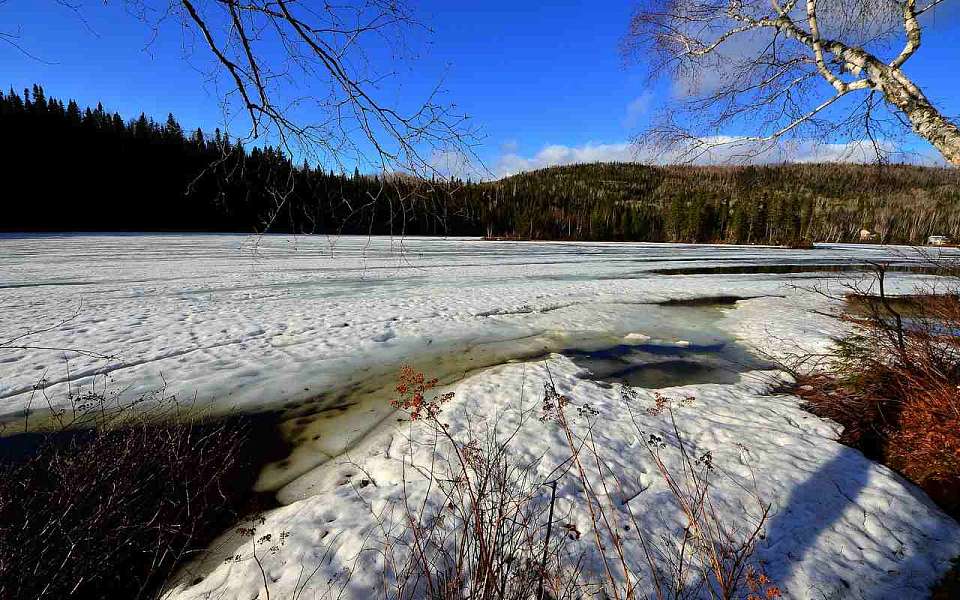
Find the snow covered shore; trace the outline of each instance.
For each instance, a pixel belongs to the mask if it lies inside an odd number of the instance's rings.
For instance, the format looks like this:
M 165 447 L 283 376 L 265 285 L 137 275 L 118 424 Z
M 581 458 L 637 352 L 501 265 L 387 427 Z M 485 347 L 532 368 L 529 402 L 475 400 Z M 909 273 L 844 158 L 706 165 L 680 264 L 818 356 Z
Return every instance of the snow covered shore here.
M 687 386 L 660 391 L 674 397 L 694 396 L 694 402 L 674 410 L 683 439 L 700 453 L 710 450 L 714 464 L 728 476 L 715 479 L 722 510 L 729 522 L 746 527 L 756 515 L 756 506 L 740 486 L 755 487 L 773 509 L 755 557 L 788 598 L 927 598 L 928 590 L 960 549 L 960 526 L 940 512 L 918 489 L 882 466 L 833 441 L 836 427 L 800 410 L 794 397 L 770 393 L 775 381 L 766 373 L 746 373 L 739 384 Z M 373 598 L 382 590 L 382 565 L 376 552 L 383 547 L 382 530 L 373 515 L 387 515 L 396 532 L 404 493 L 416 499 L 428 484 L 409 464 L 430 465 L 429 445 L 409 454 L 409 441 L 430 437 L 425 426 L 390 423 L 365 439 L 360 446 L 287 485 L 279 494 L 286 506 L 267 514 L 255 537 L 288 535 L 276 554 L 259 547 L 272 597 L 322 597 Z M 598 411 L 594 424 L 599 452 L 626 483 L 629 506 L 649 540 L 677 539 L 684 521 L 639 438 L 618 391 L 578 377 L 579 368 L 563 356 L 548 361 L 502 365 L 453 386 L 456 395 L 443 417 L 457 435 L 463 435 L 468 412 L 474 428 L 494 423 L 507 431 L 537 402 L 548 365 L 558 391 Z M 219 541 L 216 553 L 191 569 L 185 583 L 171 591 L 170 598 L 253 598 L 265 585 L 253 557 L 253 540 L 231 533 Z M 528 418 L 510 448 L 518 463 L 539 460 L 538 471 L 544 477 L 570 456 L 559 430 L 551 424 Z M 583 492 L 569 476 L 558 487 L 558 522 L 585 534 L 571 543 L 573 555 L 584 554 L 588 571 L 599 577 L 602 569 L 589 535 L 591 520 Z M 655 402 L 651 391 L 636 391 L 643 404 L 631 407 L 644 430 L 672 441 L 669 417 L 644 413 Z M 653 597 L 652 584 L 643 567 L 639 538 L 627 532 L 625 546 L 640 576 L 641 597 Z M 663 454 L 673 469 L 680 469 L 678 452 L 669 444 Z M 616 497 L 620 522 L 630 523 L 627 510 Z
M 560 391 L 595 408 L 599 450 L 641 491 L 629 504 L 651 536 L 669 533 L 679 523 L 632 426 L 626 423 L 620 386 L 590 379 L 563 349 L 656 341 L 677 344 L 728 338 L 776 354 L 796 343 L 809 349 L 823 348 L 838 330 L 835 322 L 808 312 L 827 301 L 801 288 L 823 274 L 814 269 L 888 259 L 907 264 L 917 258 L 909 249 L 831 245 L 809 251 L 721 246 L 483 242 L 478 240 L 321 238 L 167 235 L 125 236 L 0 236 L 0 341 L 31 333 L 0 354 L 0 416 L 18 415 L 31 401 L 31 392 L 42 377 L 49 398 L 105 375 L 131 397 L 167 384 L 167 391 L 224 409 L 286 405 L 295 411 L 314 401 L 325 407 L 347 391 L 372 381 L 364 405 L 336 422 L 343 430 L 301 447 L 293 472 L 265 474 L 285 505 L 267 514 L 259 531 L 286 535 L 280 551 L 260 556 L 274 597 L 288 597 L 304 587 L 303 576 L 317 569 L 301 598 L 344 592 L 346 598 L 367 598 L 382 582 L 375 560 L 359 552 L 377 541 L 370 514 L 396 501 L 404 480 L 404 440 L 422 435 L 416 426 L 396 422 L 377 394 L 400 364 L 414 361 L 450 376 L 455 397 L 444 416 L 456 433 L 467 410 L 508 420 L 517 417 L 521 396 L 534 403 L 548 367 Z M 920 598 L 960 551 L 960 527 L 899 476 L 835 442 L 836 427 L 798 409 L 796 398 L 772 393 L 779 374 L 745 370 L 734 381 L 665 388 L 662 393 L 696 398 L 676 412 L 683 439 L 712 454 L 717 465 L 739 478 L 753 480 L 774 511 L 758 553 L 773 580 L 792 598 Z M 171 598 L 254 598 L 263 587 L 263 577 L 247 543 L 230 534 Z M 544 474 L 568 457 L 555 429 L 534 419 L 523 425 L 516 449 L 518 458 L 541 456 Z M 569 484 L 558 491 L 563 513 L 582 532 L 589 526 L 581 491 Z M 659 301 L 725 296 L 753 298 L 721 310 L 658 306 Z M 721 489 L 731 520 L 742 517 L 742 502 L 733 483 Z M 668 422 L 639 408 L 644 430 L 666 432 Z M 908 290 L 922 275 L 892 274 L 891 289 Z M 786 272 L 751 272 L 753 266 L 779 266 Z M 650 390 L 636 389 L 642 403 L 653 401 Z

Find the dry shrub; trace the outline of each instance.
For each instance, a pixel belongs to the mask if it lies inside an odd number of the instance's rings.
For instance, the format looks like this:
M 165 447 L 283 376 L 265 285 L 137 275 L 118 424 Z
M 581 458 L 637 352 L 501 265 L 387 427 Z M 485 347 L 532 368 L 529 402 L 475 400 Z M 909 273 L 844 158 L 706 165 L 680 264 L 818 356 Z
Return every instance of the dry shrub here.
M 203 550 L 211 539 L 235 520 L 257 473 L 245 444 L 253 427 L 242 419 L 203 420 L 173 413 L 180 410 L 171 397 L 117 409 L 103 396 L 90 394 L 74 399 L 73 410 L 52 412 L 47 421 L 56 424 L 54 431 L 23 433 L 4 439 L 24 446 L 19 453 L 0 459 L 0 598 L 145 598 L 158 596 L 160 586 L 179 562 Z
M 880 381 L 880 373 L 870 382 L 869 374 L 862 382 L 858 376 L 850 379 L 840 379 L 832 375 L 820 373 L 798 375 L 796 393 L 804 402 L 803 407 L 818 416 L 830 419 L 843 426 L 838 439 L 843 444 L 860 449 L 866 455 L 878 461 L 882 456 L 885 443 L 885 434 L 894 420 L 897 412 L 892 402 L 888 402 L 885 395 L 879 401 L 878 390 L 887 387 Z
M 757 542 L 761 539 L 770 507 L 757 497 L 757 518 L 746 528 L 733 524 L 714 501 L 713 480 L 717 476 L 710 453 L 696 450 L 682 441 L 668 398 L 659 397 L 650 411 L 669 412 L 677 447 L 637 427 L 637 433 L 687 523 L 676 539 L 650 538 L 633 512 L 617 474 L 606 463 L 593 438 L 596 412 L 589 404 L 579 404 L 558 393 L 552 383 L 547 383 L 536 415 L 545 427 L 560 426 L 571 457 L 546 475 L 539 471 L 540 459 L 520 465 L 509 450 L 531 413 L 526 411 L 507 431 L 501 431 L 498 422 L 479 431 L 467 426 L 464 440 L 453 436 L 439 417 L 450 393 L 428 399 L 437 382 L 405 367 L 401 372 L 394 405 L 422 422 L 434 433 L 431 462 L 420 469 L 429 482 L 435 501 L 423 497 L 413 501 L 405 495 L 403 531 L 384 552 L 385 580 L 396 581 L 395 588 L 386 592 L 386 597 L 446 599 L 548 599 L 602 597 L 620 600 L 633 600 L 644 596 L 636 585 L 647 574 L 653 596 L 661 600 L 699 597 L 769 599 L 780 597 L 780 592 L 753 555 Z M 567 514 L 554 514 L 556 485 L 571 477 L 594 524 L 589 531 L 577 532 Z M 573 552 L 568 542 L 585 536 L 591 541 L 595 570 L 591 570 L 585 547 Z M 670 468 L 664 458 L 667 452 L 679 452 L 682 467 Z M 379 524 L 385 531 L 390 527 L 381 519 Z M 637 398 L 624 398 L 635 407 Z
M 830 418 L 844 426 L 841 441 L 860 449 L 867 455 L 888 465 L 919 485 L 949 513 L 960 516 L 960 336 L 960 298 L 956 282 L 944 287 L 921 289 L 908 296 L 887 296 L 884 285 L 885 269 L 878 267 L 870 284 L 853 286 L 847 300 L 852 310 L 843 317 L 854 325 L 855 332 L 839 342 L 830 370 L 805 376 L 799 381 L 798 391 L 812 412 Z
M 888 442 L 885 447 L 885 457 L 891 466 L 919 485 L 949 511 L 955 515 L 960 514 L 960 389 L 956 384 L 941 381 L 930 383 L 908 391 L 895 426 L 887 434 Z
M 549 525 L 554 510 L 545 493 L 544 481 L 536 476 L 537 460 L 523 465 L 511 458 L 510 447 L 525 419 L 505 430 L 496 423 L 482 429 L 467 427 L 464 439 L 454 438 L 439 418 L 443 405 L 453 397 L 452 393 L 430 396 L 437 383 L 409 367 L 402 368 L 393 405 L 408 414 L 412 421 L 422 421 L 430 434 L 425 439 L 431 460 L 429 465 L 410 465 L 428 479 L 427 495 L 417 498 L 404 487 L 401 534 L 387 537 L 392 540 L 384 550 L 385 579 L 395 582 L 384 594 L 386 598 L 447 600 L 464 599 L 488 600 L 536 598 L 541 585 L 550 590 L 548 597 L 569 597 L 572 580 L 558 563 L 566 537 L 554 534 Z M 386 530 L 390 526 L 380 517 L 380 526 Z
M 954 600 L 960 597 L 960 555 L 952 560 L 952 568 L 946 573 L 932 590 L 930 600 Z
M 812 249 L 815 247 L 814 243 L 811 239 L 807 238 L 796 238 L 789 241 L 782 246 L 788 249 L 796 249 L 801 250 Z

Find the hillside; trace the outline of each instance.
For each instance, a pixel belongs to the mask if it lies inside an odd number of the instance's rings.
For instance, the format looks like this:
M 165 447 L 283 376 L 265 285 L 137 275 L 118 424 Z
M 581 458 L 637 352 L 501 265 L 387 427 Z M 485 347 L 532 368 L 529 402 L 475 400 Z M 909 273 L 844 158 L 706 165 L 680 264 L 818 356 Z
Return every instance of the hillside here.
M 787 243 L 804 239 L 816 241 L 858 241 L 863 228 L 871 232 L 875 242 L 923 243 L 928 235 L 946 235 L 960 239 L 960 174 L 957 170 L 900 165 L 803 164 L 735 167 L 653 166 L 624 163 L 594 163 L 549 168 L 521 174 L 471 188 L 466 192 L 480 195 L 469 202 L 483 205 L 486 235 L 547 239 L 573 239 L 753 243 Z

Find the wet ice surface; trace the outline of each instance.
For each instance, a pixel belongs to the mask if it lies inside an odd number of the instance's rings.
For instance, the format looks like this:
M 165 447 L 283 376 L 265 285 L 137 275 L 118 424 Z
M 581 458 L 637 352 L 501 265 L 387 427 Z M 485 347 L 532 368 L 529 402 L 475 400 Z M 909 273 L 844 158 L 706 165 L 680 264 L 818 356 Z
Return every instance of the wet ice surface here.
M 779 508 L 762 555 L 790 597 L 919 598 L 960 548 L 960 529 L 898 476 L 834 442 L 835 427 L 799 410 L 795 397 L 771 395 L 775 382 L 759 357 L 795 349 L 822 350 L 840 330 L 837 323 L 812 313 L 827 301 L 803 288 L 821 276 L 843 274 L 837 266 L 888 260 L 898 263 L 888 289 L 906 291 L 925 276 L 908 268 L 919 259 L 911 249 L 829 245 L 810 251 L 749 247 L 633 244 L 484 242 L 478 240 L 263 237 L 220 235 L 0 236 L 0 341 L 28 334 L 0 353 L 0 416 L 18 416 L 39 401 L 34 389 L 40 379 L 53 403 L 101 376 L 130 398 L 165 385 L 168 392 L 220 409 L 285 410 L 284 432 L 297 448 L 289 458 L 265 469 L 259 487 L 278 490 L 284 507 L 268 514 L 264 529 L 293 532 L 283 555 L 266 559 L 277 598 L 296 587 L 301 566 L 313 564 L 336 541 L 314 584 L 335 580 L 338 569 L 351 563 L 369 526 L 369 507 L 396 501 L 402 471 L 398 444 L 417 429 L 400 422 L 386 404 L 398 366 L 407 362 L 438 377 L 458 394 L 449 412 L 452 423 L 468 408 L 509 415 L 520 389 L 538 390 L 549 372 L 563 392 L 600 409 L 601 448 L 628 475 L 654 487 L 638 497 L 638 509 L 654 515 L 668 510 L 630 431 L 622 422 L 620 386 L 627 385 L 648 401 L 654 391 L 697 398 L 678 419 L 683 434 L 730 468 L 744 470 L 737 445 L 749 446 L 750 467 L 763 475 L 768 497 Z M 254 597 L 263 581 L 255 562 L 241 548 L 242 560 L 226 564 L 215 551 L 203 569 L 204 581 L 175 591 L 181 597 Z M 545 469 L 566 459 L 557 435 L 535 424 L 523 434 L 518 457 L 546 453 Z M 377 581 L 375 568 L 351 581 L 345 597 L 366 598 Z M 562 498 L 581 522 L 576 489 L 565 489 Z M 378 481 L 359 490 L 344 482 L 364 476 L 357 464 Z M 651 431 L 667 424 L 644 416 Z
M 300 401 L 346 381 L 362 368 L 396 362 L 448 344 L 516 339 L 549 331 L 607 330 L 621 319 L 614 310 L 595 311 L 576 308 L 597 303 L 642 303 L 710 295 L 784 295 L 784 281 L 807 281 L 817 273 L 662 276 L 656 269 L 731 265 L 820 264 L 855 263 L 886 258 L 906 263 L 915 259 L 910 250 L 855 246 L 829 246 L 809 252 L 751 247 L 626 244 L 513 243 L 455 239 L 391 239 L 216 235 L 118 235 L 12 236 L 0 236 L 0 329 L 4 340 L 43 329 L 19 341 L 30 349 L 6 351 L 0 359 L 0 416 L 24 409 L 35 385 L 43 378 L 52 398 L 70 381 L 82 384 L 98 374 L 110 376 L 132 396 L 167 384 L 170 391 L 227 406 Z
M 752 370 L 749 362 L 732 360 L 724 355 L 728 344 L 680 346 L 653 344 L 640 347 L 624 345 L 592 352 L 568 351 L 561 353 L 573 359 L 573 363 L 588 370 L 584 378 L 609 384 L 618 383 L 629 386 L 656 389 L 676 386 L 709 383 L 736 383 L 740 373 Z
M 610 388 L 615 384 L 652 388 L 701 383 L 736 383 L 745 372 L 772 368 L 718 327 L 725 311 L 717 307 L 668 307 L 638 304 L 591 304 L 587 309 L 606 320 L 606 328 L 565 331 L 549 331 L 516 338 L 452 342 L 432 351 L 424 351 L 402 358 L 401 362 L 362 368 L 363 378 L 353 384 L 329 390 L 323 394 L 284 404 L 281 430 L 294 449 L 290 456 L 267 467 L 260 479 L 258 490 L 275 490 L 355 446 L 383 422 L 397 416 L 387 401 L 393 397 L 397 374 L 402 362 L 449 385 L 502 363 L 535 362 L 556 354 L 568 356 L 579 369 L 577 377 L 595 381 L 602 387 Z M 558 315 L 584 308 L 580 306 L 560 309 Z
M 661 340 L 642 334 L 634 334 L 632 339 L 628 336 L 627 343 L 591 350 L 572 348 L 559 352 L 585 371 L 581 376 L 609 387 L 614 384 L 655 389 L 677 386 L 711 383 L 733 384 L 739 381 L 742 373 L 775 368 L 773 363 L 762 360 L 738 343 L 731 335 L 716 328 L 716 323 L 722 316 L 720 307 L 702 308 L 675 307 L 663 310 L 687 325 L 674 339 Z M 662 330 L 659 326 L 652 331 Z

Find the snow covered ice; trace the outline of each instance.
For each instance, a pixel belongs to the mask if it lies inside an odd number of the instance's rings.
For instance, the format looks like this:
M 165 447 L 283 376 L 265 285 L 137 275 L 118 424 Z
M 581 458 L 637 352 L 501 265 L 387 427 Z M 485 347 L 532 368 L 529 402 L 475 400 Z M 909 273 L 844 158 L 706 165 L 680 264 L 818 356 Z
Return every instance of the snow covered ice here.
M 301 569 L 318 569 L 302 598 L 343 590 L 346 598 L 366 598 L 381 582 L 375 568 L 355 569 L 348 583 L 340 580 L 372 533 L 369 508 L 396 501 L 401 482 L 402 440 L 419 434 L 415 425 L 397 423 L 386 404 L 392 377 L 401 364 L 412 363 L 443 379 L 456 394 L 444 415 L 454 428 L 466 410 L 512 418 L 523 390 L 540 390 L 548 367 L 560 391 L 597 409 L 600 452 L 646 489 L 630 503 L 652 535 L 677 519 L 663 512 L 662 489 L 630 426 L 624 423 L 620 385 L 585 377 L 584 356 L 592 349 L 650 344 L 696 347 L 722 341 L 775 355 L 796 345 L 822 350 L 839 331 L 837 322 L 810 312 L 828 301 L 803 289 L 826 271 L 879 259 L 907 265 L 918 258 L 912 249 L 828 244 L 809 251 L 754 247 L 594 243 L 517 243 L 474 240 L 160 234 L 130 235 L 0 236 L 0 342 L 19 338 L 0 354 L 0 416 L 15 417 L 32 405 L 39 380 L 53 401 L 103 376 L 130 398 L 159 388 L 220 410 L 330 404 L 351 394 L 358 404 L 318 429 L 321 439 L 298 446 L 287 468 L 268 468 L 261 477 L 261 488 L 276 490 L 283 506 L 266 514 L 262 531 L 290 533 L 282 552 L 262 558 L 274 597 L 289 597 L 302 582 Z M 774 393 L 781 374 L 746 368 L 730 379 L 661 389 L 664 394 L 696 398 L 676 412 L 683 439 L 712 452 L 716 463 L 740 475 L 757 474 L 761 491 L 774 510 L 758 552 L 773 579 L 790 598 L 921 598 L 960 551 L 960 527 L 900 476 L 836 442 L 837 426 L 801 411 L 796 397 Z M 204 563 L 192 568 L 204 574 L 169 591 L 172 598 L 252 598 L 264 583 L 247 547 L 227 533 Z M 516 452 L 525 456 L 543 455 L 545 471 L 566 458 L 556 432 L 536 420 L 524 424 Z M 577 504 L 577 490 L 570 486 L 559 490 L 569 516 L 583 531 L 590 519 Z M 658 302 L 727 297 L 751 298 L 724 306 L 667 306 Z M 907 291 L 925 276 L 907 271 L 890 274 L 892 290 Z M 663 430 L 668 423 L 640 408 L 645 430 Z M 348 483 L 359 467 L 377 482 L 359 489 Z M 724 489 L 732 519 L 737 513 L 736 492 Z M 652 391 L 634 387 L 641 402 L 652 402 Z
M 19 341 L 32 349 L 6 351 L 0 365 L 0 415 L 22 410 L 36 382 L 45 377 L 52 398 L 68 380 L 78 385 L 96 374 L 109 374 L 133 395 L 166 383 L 169 391 L 228 406 L 299 400 L 364 367 L 406 360 L 449 343 L 519 339 L 536 333 L 588 331 L 626 326 L 613 309 L 599 313 L 591 306 L 606 303 L 627 305 L 706 296 L 767 296 L 738 308 L 736 335 L 760 342 L 766 328 L 815 338 L 827 326 L 799 308 L 814 303 L 783 284 L 790 281 L 809 281 L 816 273 L 687 275 L 667 277 L 650 272 L 663 268 L 793 264 L 841 264 L 910 254 L 909 249 L 892 250 L 866 246 L 830 246 L 808 252 L 750 247 L 596 243 L 592 244 L 489 242 L 459 239 L 408 239 L 159 234 L 129 235 L 0 236 L 0 292 L 3 296 L 2 331 L 6 340 L 34 331 L 45 330 Z

